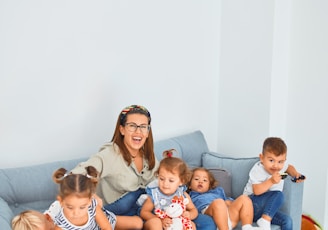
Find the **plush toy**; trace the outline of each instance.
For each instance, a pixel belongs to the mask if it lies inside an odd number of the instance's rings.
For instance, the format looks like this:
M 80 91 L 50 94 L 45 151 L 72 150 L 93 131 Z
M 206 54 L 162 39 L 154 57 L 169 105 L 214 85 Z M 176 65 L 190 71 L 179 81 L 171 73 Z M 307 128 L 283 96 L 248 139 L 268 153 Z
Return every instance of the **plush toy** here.
M 172 223 L 170 227 L 165 230 L 192 230 L 192 225 L 190 219 L 187 218 L 182 216 L 182 215 L 186 208 L 186 206 L 189 201 L 183 197 L 174 196 L 173 200 L 172 198 L 172 202 L 164 211 L 156 208 L 155 213 L 159 218 L 163 219 L 167 217 L 171 218 L 172 219 Z

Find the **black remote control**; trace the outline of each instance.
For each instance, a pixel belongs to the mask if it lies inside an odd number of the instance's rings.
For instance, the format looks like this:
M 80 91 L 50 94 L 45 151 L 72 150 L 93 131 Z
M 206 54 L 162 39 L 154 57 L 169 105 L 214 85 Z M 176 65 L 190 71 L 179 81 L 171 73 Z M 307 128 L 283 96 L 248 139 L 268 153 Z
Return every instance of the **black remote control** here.
M 296 182 L 298 180 L 304 180 L 305 178 L 304 174 L 303 176 L 302 174 L 301 176 L 297 178 L 295 177 L 291 180 L 294 182 Z
M 281 179 L 283 179 L 287 178 L 288 174 L 286 173 L 281 173 L 280 176 L 281 174 Z

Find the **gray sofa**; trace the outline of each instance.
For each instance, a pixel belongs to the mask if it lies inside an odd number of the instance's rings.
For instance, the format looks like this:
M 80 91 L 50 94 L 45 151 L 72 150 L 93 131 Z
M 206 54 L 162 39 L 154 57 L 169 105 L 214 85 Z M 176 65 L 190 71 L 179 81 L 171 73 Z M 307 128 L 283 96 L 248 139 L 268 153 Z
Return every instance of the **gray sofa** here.
M 86 160 L 85 158 L 53 162 L 25 167 L 0 169 L 0 230 L 11 230 L 10 224 L 12 217 L 26 209 L 32 209 L 42 211 L 46 210 L 56 197 L 57 189 L 57 185 L 51 181 L 51 176 L 54 170 L 60 167 L 71 169 L 76 166 L 79 162 Z M 221 185 L 225 190 L 228 195 L 235 198 L 241 194 L 248 178 L 248 173 L 253 164 L 259 159 L 255 157 L 249 158 L 232 158 L 226 155 L 210 152 L 205 139 L 201 131 L 197 131 L 187 134 L 162 140 L 155 142 L 155 152 L 158 159 L 162 159 L 162 151 L 172 148 L 176 149 L 180 157 L 186 161 L 191 168 L 202 166 L 211 169 L 215 175 L 220 181 Z M 282 210 L 292 217 L 295 230 L 299 230 L 301 225 L 303 187 L 303 183 L 292 183 L 289 177 L 285 183 L 284 192 L 286 199 Z M 272 229 L 281 229 L 277 226 L 272 226 Z

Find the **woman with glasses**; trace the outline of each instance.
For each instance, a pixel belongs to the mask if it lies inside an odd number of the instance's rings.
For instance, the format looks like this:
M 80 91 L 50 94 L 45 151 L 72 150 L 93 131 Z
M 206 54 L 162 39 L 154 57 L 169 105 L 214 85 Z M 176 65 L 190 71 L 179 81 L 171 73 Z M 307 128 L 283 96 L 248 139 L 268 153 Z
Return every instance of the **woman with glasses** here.
M 142 220 L 137 216 L 140 209 L 136 202 L 141 194 L 145 194 L 145 186 L 154 179 L 154 173 L 158 167 L 158 162 L 154 153 L 154 147 L 151 126 L 151 117 L 149 112 L 145 107 L 138 105 L 132 105 L 123 109 L 119 114 L 114 133 L 111 141 L 100 148 L 99 152 L 92 156 L 85 162 L 80 163 L 77 167 L 72 170 L 73 173 L 85 173 L 86 166 L 94 166 L 100 173 L 100 180 L 97 189 L 97 193 L 104 201 L 104 208 L 112 212 L 117 215 L 117 220 L 116 229 L 142 229 Z M 136 220 L 127 219 L 126 216 L 135 216 Z

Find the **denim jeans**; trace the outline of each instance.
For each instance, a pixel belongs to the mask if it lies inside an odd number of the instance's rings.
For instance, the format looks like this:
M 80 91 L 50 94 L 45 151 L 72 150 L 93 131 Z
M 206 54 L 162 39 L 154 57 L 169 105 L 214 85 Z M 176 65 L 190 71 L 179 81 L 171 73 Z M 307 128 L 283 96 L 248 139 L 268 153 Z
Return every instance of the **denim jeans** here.
M 254 221 L 257 221 L 264 214 L 269 216 L 272 218 L 271 223 L 272 224 L 278 225 L 280 226 L 282 230 L 291 230 L 293 229 L 292 225 L 292 221 L 291 217 L 285 214 L 280 211 L 279 210 L 282 205 L 284 201 L 284 194 L 280 191 L 269 191 L 260 195 L 250 195 L 250 197 L 253 203 L 254 211 Z
M 216 230 L 217 228 L 217 227 L 214 221 L 211 216 L 204 214 L 199 213 L 196 219 L 193 220 L 194 224 L 195 223 L 197 230 Z
M 139 215 L 141 207 L 136 203 L 140 195 L 145 193 L 145 189 L 138 189 L 137 191 L 131 192 L 128 193 L 116 201 L 110 204 L 105 205 L 104 208 L 107 210 L 112 212 L 117 215 L 121 215 L 130 216 Z M 211 216 L 199 213 L 198 217 L 194 220 L 193 220 L 197 227 L 197 230 L 216 230 L 217 228 Z
M 128 193 L 119 199 L 112 203 L 105 205 L 104 208 L 109 211 L 112 212 L 117 215 L 121 215 L 130 216 L 139 215 L 141 207 L 136 203 L 140 195 L 145 193 L 145 189 L 139 188 L 138 190 L 131 192 Z

